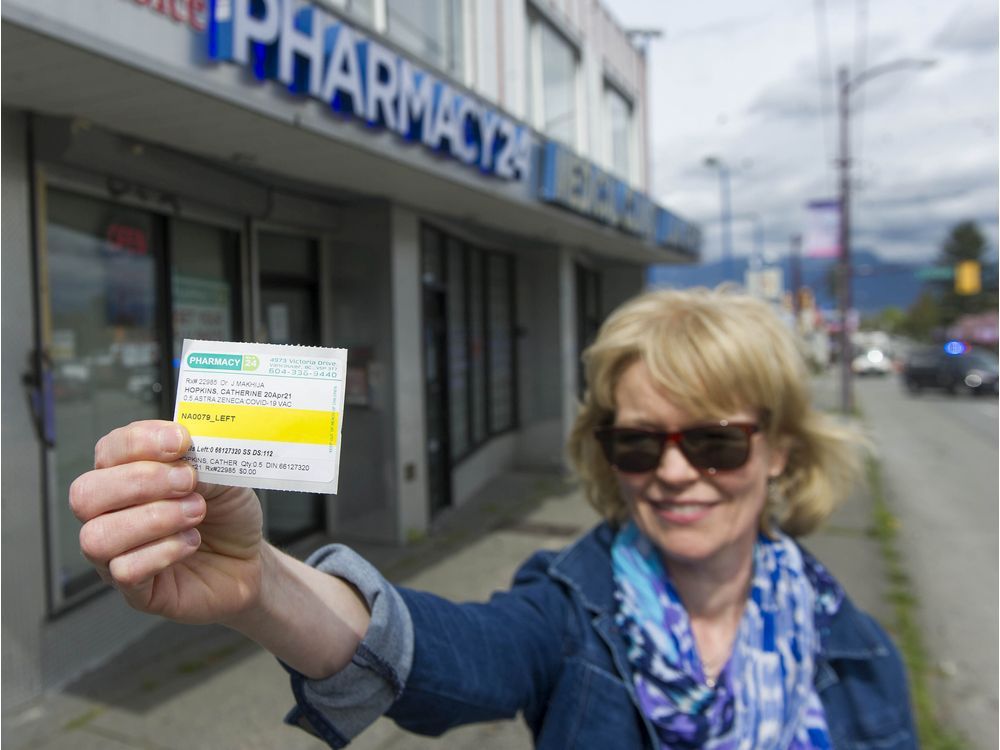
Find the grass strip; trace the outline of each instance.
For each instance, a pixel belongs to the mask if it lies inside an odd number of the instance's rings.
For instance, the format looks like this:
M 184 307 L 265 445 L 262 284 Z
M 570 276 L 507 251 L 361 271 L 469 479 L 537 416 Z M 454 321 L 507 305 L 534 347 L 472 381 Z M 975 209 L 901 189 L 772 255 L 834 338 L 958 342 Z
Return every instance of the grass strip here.
M 969 745 L 959 733 L 942 725 L 937 717 L 930 685 L 933 666 L 927 652 L 917 618 L 919 602 L 913 591 L 898 544 L 899 521 L 890 510 L 886 499 L 880 464 L 870 456 L 867 461 L 867 476 L 873 500 L 873 533 L 878 541 L 885 564 L 888 583 L 888 596 L 894 621 L 891 626 L 908 671 L 916 723 L 921 747 L 925 750 L 968 750 Z

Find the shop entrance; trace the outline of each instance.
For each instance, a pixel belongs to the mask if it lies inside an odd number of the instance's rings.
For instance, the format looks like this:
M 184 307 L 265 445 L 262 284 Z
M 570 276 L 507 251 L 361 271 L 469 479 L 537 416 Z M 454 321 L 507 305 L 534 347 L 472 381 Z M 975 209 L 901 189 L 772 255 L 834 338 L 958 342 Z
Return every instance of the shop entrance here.
M 40 387 L 33 393 L 32 404 L 46 447 L 47 506 L 50 608 L 57 612 L 102 589 L 103 584 L 79 551 L 79 525 L 67 502 L 69 485 L 77 476 L 93 468 L 94 444 L 103 434 L 134 420 L 172 418 L 177 366 L 184 338 L 235 340 L 242 336 L 239 272 L 240 234 L 231 228 L 179 218 L 61 189 L 46 189 L 39 245 L 38 292 Z
M 425 286 L 423 301 L 426 429 L 428 488 L 431 512 L 435 513 L 451 505 L 451 479 L 448 404 L 447 309 L 445 291 Z
M 317 241 L 311 237 L 262 231 L 258 235 L 258 247 L 260 302 L 264 339 L 271 344 L 321 345 L 318 269 L 319 260 Z M 269 540 L 276 544 L 285 544 L 325 529 L 325 502 L 320 494 L 269 490 L 260 490 L 265 502 L 265 526 Z

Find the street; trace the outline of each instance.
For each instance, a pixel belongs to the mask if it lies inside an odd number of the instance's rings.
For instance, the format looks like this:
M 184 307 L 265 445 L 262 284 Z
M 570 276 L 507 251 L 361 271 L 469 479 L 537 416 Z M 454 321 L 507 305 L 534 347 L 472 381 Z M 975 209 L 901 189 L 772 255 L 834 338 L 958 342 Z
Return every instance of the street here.
M 997 399 L 936 395 L 908 396 L 895 378 L 857 381 L 858 404 L 878 450 L 887 501 L 900 522 L 900 544 L 917 596 L 925 644 L 939 675 L 934 685 L 944 721 L 963 732 L 975 749 L 997 748 L 997 527 Z M 53 750 L 60 748 L 252 748 L 281 747 L 315 750 L 325 745 L 305 733 L 280 725 L 280 718 L 292 703 L 285 675 L 272 656 L 234 633 L 217 626 L 164 625 L 97 671 L 4 720 L 4 744 L 16 749 Z M 425 540 L 422 550 L 360 549 L 394 580 L 459 599 L 481 599 L 507 584 L 513 571 L 535 548 L 560 548 L 596 521 L 581 495 L 548 477 L 512 473 L 492 482 L 447 533 Z M 863 489 L 830 519 L 827 530 L 804 540 L 845 586 L 855 602 L 889 624 L 892 616 L 878 543 L 868 532 L 873 519 L 870 499 Z M 449 733 L 442 739 L 417 737 L 400 731 L 389 719 L 380 719 L 350 746 L 370 750 L 461 748 L 485 750 L 531 747 L 530 733 L 520 721 L 468 726 Z M 834 373 L 816 380 L 817 403 L 828 410 L 837 396 Z M 517 498 L 539 497 L 527 515 L 497 516 Z
M 856 379 L 857 398 L 865 423 L 875 441 L 889 507 L 900 523 L 900 547 L 918 600 L 920 622 L 935 678 L 932 684 L 942 719 L 966 735 L 975 749 L 998 747 L 998 402 L 996 398 L 926 393 L 917 397 L 906 394 L 895 376 L 879 380 Z

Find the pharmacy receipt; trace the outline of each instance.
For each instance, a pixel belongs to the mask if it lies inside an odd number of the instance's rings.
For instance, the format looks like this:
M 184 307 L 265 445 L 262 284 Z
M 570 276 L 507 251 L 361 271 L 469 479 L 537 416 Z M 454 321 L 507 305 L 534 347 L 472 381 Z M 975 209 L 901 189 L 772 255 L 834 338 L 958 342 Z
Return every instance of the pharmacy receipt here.
M 185 457 L 198 471 L 199 481 L 250 487 L 336 494 L 338 482 L 347 349 L 208 341 L 185 339 L 180 363 L 174 420 L 189 429 L 193 445 Z

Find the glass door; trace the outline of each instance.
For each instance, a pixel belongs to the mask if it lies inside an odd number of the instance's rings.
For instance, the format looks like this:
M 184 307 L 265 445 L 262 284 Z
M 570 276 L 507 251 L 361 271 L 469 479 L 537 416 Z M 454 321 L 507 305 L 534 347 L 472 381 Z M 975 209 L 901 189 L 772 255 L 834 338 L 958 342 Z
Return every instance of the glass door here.
M 47 462 L 48 485 L 51 593 L 52 604 L 57 610 L 102 587 L 99 578 L 79 551 L 79 522 L 68 508 L 68 487 L 77 476 L 93 468 L 95 442 L 104 434 L 131 421 L 164 416 L 163 387 L 167 370 L 163 359 L 162 273 L 164 218 L 141 210 L 53 189 L 48 191 L 40 268 L 41 335 L 46 366 L 50 368 L 53 386 L 43 406 L 55 427 Z
M 263 231 L 258 233 L 258 250 L 261 315 L 266 342 L 275 344 L 321 345 L 319 271 L 318 245 L 314 238 Z M 309 493 L 263 490 L 259 493 L 265 498 L 267 537 L 276 544 L 284 544 L 325 529 L 325 504 L 322 495 Z
M 447 260 L 443 235 L 425 225 L 422 229 L 421 247 L 423 299 L 422 303 L 426 426 L 426 454 L 430 507 L 432 515 L 451 504 L 451 463 L 449 409 L 448 309 L 447 298 Z

